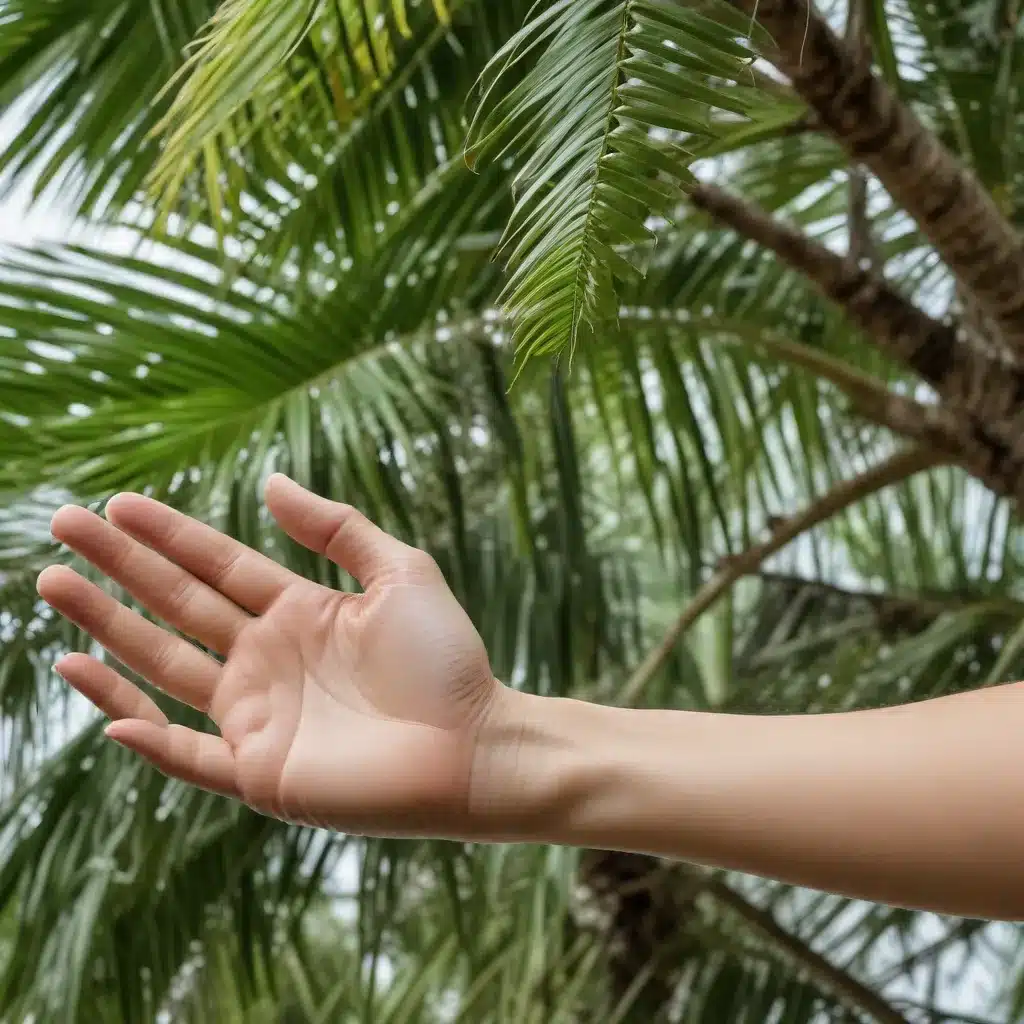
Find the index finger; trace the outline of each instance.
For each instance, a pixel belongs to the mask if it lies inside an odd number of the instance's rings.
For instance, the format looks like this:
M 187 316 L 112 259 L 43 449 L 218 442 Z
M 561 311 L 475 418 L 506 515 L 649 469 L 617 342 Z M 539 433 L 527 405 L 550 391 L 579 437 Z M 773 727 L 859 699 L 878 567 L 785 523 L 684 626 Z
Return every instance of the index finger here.
M 281 593 L 300 578 L 270 558 L 208 526 L 153 499 L 134 493 L 121 493 L 107 502 L 106 517 L 117 527 L 168 558 L 242 607 L 257 615 L 265 612 Z

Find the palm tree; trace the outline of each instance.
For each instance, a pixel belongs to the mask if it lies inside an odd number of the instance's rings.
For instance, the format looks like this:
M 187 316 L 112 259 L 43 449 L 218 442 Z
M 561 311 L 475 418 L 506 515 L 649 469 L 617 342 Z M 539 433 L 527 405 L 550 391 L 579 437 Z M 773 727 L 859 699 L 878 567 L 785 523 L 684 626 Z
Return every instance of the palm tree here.
M 496 673 L 513 685 L 610 702 L 737 711 L 821 711 L 902 702 L 1020 677 L 1024 656 L 1024 546 L 1014 504 L 1023 496 L 1024 252 L 1020 240 L 1021 17 L 1016 5 L 900 0 L 821 10 L 802 0 L 332 0 L 0 0 L 0 96 L 11 130 L 0 182 L 71 211 L 78 242 L 7 249 L 0 260 L 0 705 L 6 769 L 0 811 L 0 1019 L 13 1022 L 656 1021 L 1005 1021 L 1024 1013 L 1021 934 L 1014 927 L 939 918 L 635 856 L 559 849 L 377 841 L 295 828 L 164 779 L 103 742 L 98 723 L 52 679 L 54 658 L 89 641 L 37 603 L 34 574 L 57 558 L 47 518 L 68 499 L 98 508 L 118 489 L 144 489 L 314 577 L 344 587 L 332 566 L 282 540 L 259 505 L 260 484 L 274 469 L 362 508 L 385 527 L 433 551 L 486 639 Z

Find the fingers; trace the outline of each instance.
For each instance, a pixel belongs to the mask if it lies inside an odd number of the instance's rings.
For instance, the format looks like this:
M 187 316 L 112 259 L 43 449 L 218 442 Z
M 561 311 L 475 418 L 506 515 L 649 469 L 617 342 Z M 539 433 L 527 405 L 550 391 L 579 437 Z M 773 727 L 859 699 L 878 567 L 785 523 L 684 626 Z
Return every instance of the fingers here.
M 365 589 L 384 574 L 396 575 L 406 571 L 415 572 L 433 564 L 428 556 L 396 539 L 379 528 L 354 508 L 317 496 L 281 474 L 274 474 L 267 483 L 266 493 L 267 505 L 282 529 L 300 544 L 329 558 L 353 576 Z
M 40 574 L 37 584 L 39 595 L 59 612 L 86 631 L 119 660 L 162 690 L 204 712 L 208 709 L 220 675 L 220 667 L 216 661 L 184 639 L 176 637 L 129 609 L 66 566 L 50 566 Z
M 106 517 L 119 529 L 137 539 L 209 585 L 236 604 L 254 614 L 262 614 L 288 585 L 296 581 L 296 576 L 269 558 L 207 526 L 155 500 L 134 493 L 122 493 L 111 499 L 106 506 Z
M 154 613 L 213 650 L 227 655 L 237 635 L 252 619 L 234 603 L 188 572 L 88 510 L 74 506 L 65 506 L 54 515 L 51 526 L 53 536 L 84 557 L 105 574 L 119 583 Z
M 124 718 L 144 720 L 161 727 L 169 724 L 167 718 L 151 698 L 109 666 L 97 659 L 81 653 L 74 653 L 59 660 L 54 667 L 57 673 L 109 718 L 115 720 Z
M 106 730 L 107 736 L 143 757 L 164 774 L 222 795 L 239 798 L 234 753 L 223 738 L 176 725 L 160 725 L 146 720 L 124 719 L 111 723 Z

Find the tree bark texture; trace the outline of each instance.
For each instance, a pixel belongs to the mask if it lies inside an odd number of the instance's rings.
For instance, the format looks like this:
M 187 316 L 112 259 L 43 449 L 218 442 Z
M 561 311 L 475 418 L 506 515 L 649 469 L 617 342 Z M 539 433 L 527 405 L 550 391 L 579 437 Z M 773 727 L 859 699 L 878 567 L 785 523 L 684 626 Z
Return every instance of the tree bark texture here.
M 1024 370 L 996 354 L 973 345 L 956 325 L 933 319 L 900 294 L 880 274 L 849 257 L 841 256 L 748 202 L 716 186 L 702 183 L 690 191 L 692 203 L 718 221 L 776 254 L 846 312 L 847 316 L 890 356 L 913 370 L 937 391 L 950 411 L 967 418 L 961 437 L 964 457 L 975 474 L 1002 493 L 1024 499 Z
M 897 202 L 915 219 L 953 273 L 998 325 L 1003 338 L 1016 355 L 1024 357 L 1024 242 L 977 179 L 872 69 L 868 60 L 858 56 L 857 49 L 840 40 L 808 0 L 729 0 L 735 6 L 758 21 L 773 38 L 778 51 L 765 55 L 790 79 L 795 92 L 812 108 L 822 126 L 841 143 L 855 162 L 864 164 L 875 174 Z

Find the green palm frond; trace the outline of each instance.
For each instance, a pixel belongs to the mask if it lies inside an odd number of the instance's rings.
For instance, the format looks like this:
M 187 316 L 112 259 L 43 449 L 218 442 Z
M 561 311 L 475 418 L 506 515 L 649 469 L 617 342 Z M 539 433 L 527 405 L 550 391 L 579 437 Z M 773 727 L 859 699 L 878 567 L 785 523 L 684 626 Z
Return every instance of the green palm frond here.
M 710 80 L 734 83 L 751 63 L 750 51 L 736 38 L 741 32 L 684 7 L 659 0 L 652 2 L 544 3 L 492 61 L 481 81 L 481 101 L 471 132 L 473 159 L 513 159 L 519 167 L 515 179 L 516 207 L 503 243 L 510 272 L 504 300 L 514 320 L 514 339 L 523 356 L 575 347 L 582 331 L 596 331 L 614 320 L 617 307 L 615 279 L 634 279 L 652 237 L 647 218 L 668 213 L 679 200 L 679 186 L 688 180 L 688 156 L 679 141 L 715 135 L 712 107 L 743 117 L 765 102 L 755 89 L 733 84 L 709 89 Z M 527 61 L 531 68 L 516 85 L 507 81 Z
M 5 0 L 0 5 L 0 106 L 11 138 L 0 154 L 0 188 L 5 193 L 18 186 L 28 189 L 33 197 L 85 215 L 115 215 L 133 200 L 159 150 L 150 135 L 165 106 L 155 99 L 179 66 L 183 49 L 216 8 L 215 0 L 107 0 L 86 4 L 71 0 L 41 3 L 36 0 Z
M 13 459 L 5 468 L 4 477 L 23 486 L 56 478 L 82 496 L 149 484 L 165 492 L 174 476 L 207 459 L 226 460 L 259 428 L 270 445 L 279 422 L 302 415 L 302 395 L 317 387 L 348 390 L 340 407 L 353 419 L 335 424 L 333 437 L 343 447 L 359 428 L 402 436 L 425 407 L 415 387 L 432 388 L 428 373 L 416 370 L 403 347 L 366 341 L 379 298 L 347 278 L 338 296 L 312 300 L 301 312 L 291 307 L 287 295 L 237 279 L 227 291 L 220 283 L 216 251 L 182 242 L 160 254 L 181 268 L 173 271 L 159 263 L 83 249 L 17 256 L 3 267 L 4 318 L 13 336 L 4 338 L 6 380 L 19 382 L 7 408 L 12 427 L 35 447 L 35 457 Z M 25 337 L 38 339 L 41 362 L 25 363 Z M 101 436 L 108 442 L 107 455 L 83 457 Z M 375 425 L 359 418 L 373 406 Z
M 411 451 L 432 454 L 417 459 L 424 476 L 453 463 L 443 424 L 474 414 L 493 436 L 509 438 L 505 465 L 510 473 L 523 448 L 510 419 L 538 428 L 554 413 L 547 383 L 524 380 L 507 399 L 501 323 L 485 305 L 475 316 L 437 309 L 438 289 L 450 299 L 458 282 L 465 282 L 464 303 L 482 303 L 489 295 L 475 257 L 450 271 L 442 248 L 440 277 L 430 274 L 429 225 L 417 216 L 400 230 L 411 241 L 371 271 L 353 267 L 319 295 L 296 296 L 287 277 L 275 289 L 238 278 L 227 285 L 216 267 L 216 250 L 189 242 L 155 251 L 151 260 L 82 249 L 19 255 L 0 272 L 0 305 L 11 335 L 0 340 L 12 438 L 3 475 L 10 487 L 26 488 L 57 481 L 81 498 L 99 499 L 116 490 L 146 487 L 164 495 L 189 494 L 191 475 L 201 474 L 212 508 L 216 491 L 237 488 L 255 502 L 264 476 L 276 465 L 356 499 L 383 521 L 416 537 L 436 510 L 450 504 L 442 487 L 429 502 L 398 485 Z M 794 468 L 780 489 L 776 443 L 788 418 L 805 425 L 804 438 L 818 437 L 813 382 L 780 374 L 772 347 L 736 348 L 737 328 L 671 307 L 626 310 L 616 343 L 588 351 L 581 373 L 568 379 L 569 404 L 561 421 L 588 428 L 573 440 L 587 479 L 598 479 L 610 455 L 622 497 L 642 493 L 665 549 L 686 563 L 739 542 L 784 500 L 803 471 Z M 528 501 L 527 482 L 557 464 L 535 454 L 506 480 L 522 510 Z M 836 455 L 819 442 L 802 456 L 839 473 Z M 434 195 L 421 216 L 443 228 L 452 220 Z M 330 454 L 330 476 L 318 477 L 318 460 Z
M 215 798 L 162 781 L 112 751 L 92 724 L 43 765 L 31 783 L 6 802 L 0 826 L 7 855 L 0 873 L 0 901 L 19 920 L 19 943 L 1 967 L 0 996 L 7 1013 L 57 1020 L 137 1020 L 152 1017 L 205 929 L 232 921 L 236 938 L 235 962 L 244 977 L 245 966 L 271 958 L 274 918 L 281 913 L 271 902 L 277 883 L 266 862 L 276 860 L 287 873 L 301 866 L 283 855 L 282 844 L 302 842 L 301 833 Z M 84 849 L 93 851 L 87 861 L 78 860 Z
M 246 199 L 233 228 L 264 259 L 295 264 L 300 274 L 323 255 L 339 260 L 363 260 L 376 251 L 395 220 L 403 218 L 442 182 L 450 182 L 462 172 L 463 182 L 445 197 L 454 207 L 453 224 L 473 217 L 476 232 L 499 232 L 508 219 L 503 205 L 508 191 L 507 175 L 499 165 L 488 169 L 487 182 L 469 183 L 462 152 L 464 138 L 463 105 L 473 83 L 498 46 L 517 27 L 528 5 L 524 0 L 495 5 L 479 0 L 451 2 L 452 23 L 430 22 L 399 51 L 400 62 L 356 116 L 335 119 L 313 142 L 282 143 L 291 161 L 288 174 L 265 182 L 260 175 L 248 175 Z M 482 212 L 498 203 L 503 208 L 484 226 Z
M 169 6 L 138 0 L 83 6 L 76 3 L 36 5 L 30 0 L 4 3 L 5 30 L 0 49 L 0 106 L 11 107 L 3 127 L 11 137 L 0 158 L 0 183 L 51 201 L 58 193 L 64 211 L 108 219 L 125 218 L 150 231 L 156 219 L 142 188 L 162 158 L 171 180 L 188 164 L 173 209 L 191 223 L 207 222 L 236 241 L 258 239 L 263 257 L 274 257 L 276 273 L 285 259 L 306 267 L 325 242 L 338 258 L 362 255 L 380 241 L 380 226 L 423 187 L 432 174 L 459 154 L 463 139 L 461 108 L 469 89 L 496 47 L 513 31 L 528 6 L 526 0 L 495 6 L 479 0 L 452 0 L 441 8 L 409 3 L 401 26 L 397 7 L 368 5 L 344 3 L 319 4 L 315 25 L 286 62 L 274 66 L 264 88 L 285 90 L 274 106 L 251 80 L 262 107 L 246 93 L 215 95 L 213 116 L 228 120 L 182 162 L 169 164 L 164 140 L 193 130 L 194 103 L 177 98 L 179 88 L 194 96 L 201 52 L 193 53 L 188 75 L 180 71 L 190 43 L 217 10 L 214 2 Z M 366 71 L 370 50 L 341 46 L 366 32 L 366 24 L 387 35 L 391 64 Z M 226 76 L 245 75 L 247 64 L 232 65 L 239 53 L 260 54 L 232 48 L 218 66 Z M 276 8 L 263 47 L 288 20 Z M 342 14 L 355 26 L 348 38 L 331 32 Z M 334 41 L 315 47 L 313 28 Z M 235 145 L 226 138 L 238 121 Z M 148 44 L 159 41 L 158 55 Z
M 225 211 L 236 210 L 249 175 L 241 154 L 258 150 L 269 175 L 287 182 L 293 166 L 304 164 L 301 154 L 324 156 L 318 147 L 328 128 L 344 130 L 366 114 L 374 98 L 400 70 L 400 47 L 408 45 L 428 17 L 424 5 L 408 8 L 405 1 L 343 0 L 324 4 L 315 0 L 296 0 L 287 4 L 226 0 L 196 40 L 194 51 L 172 84 L 177 90 L 169 110 L 156 129 L 164 134 L 163 152 L 152 173 L 151 188 L 163 196 L 165 209 L 175 204 L 186 178 L 200 170 L 215 221 L 221 226 Z M 446 0 L 434 0 L 429 17 L 446 29 L 451 15 Z

